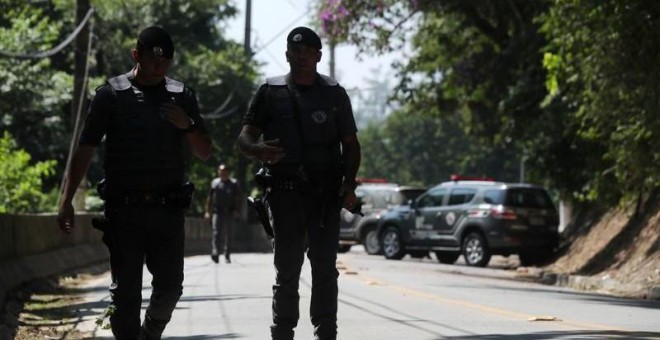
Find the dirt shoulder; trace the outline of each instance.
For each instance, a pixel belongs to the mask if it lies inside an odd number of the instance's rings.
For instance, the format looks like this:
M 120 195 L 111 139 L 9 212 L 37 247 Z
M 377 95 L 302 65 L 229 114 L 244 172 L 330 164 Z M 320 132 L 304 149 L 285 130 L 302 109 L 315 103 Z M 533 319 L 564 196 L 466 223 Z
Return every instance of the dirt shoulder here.
M 84 298 L 87 291 L 88 283 L 103 275 L 108 269 L 106 263 L 96 266 L 69 273 L 57 277 L 33 280 L 9 292 L 0 319 L 0 339 L 30 340 L 35 339 L 93 339 L 92 334 L 81 330 L 80 324 L 94 322 L 98 315 L 89 312 L 92 308 Z
M 575 288 L 601 291 L 605 293 L 621 296 L 656 299 L 660 297 L 660 210 L 657 203 L 650 202 L 637 214 L 634 207 L 619 208 L 600 214 L 592 212 L 578 214 L 567 231 L 563 248 L 558 259 L 552 264 L 542 269 L 546 272 L 573 278 Z M 585 287 L 579 287 L 581 283 Z

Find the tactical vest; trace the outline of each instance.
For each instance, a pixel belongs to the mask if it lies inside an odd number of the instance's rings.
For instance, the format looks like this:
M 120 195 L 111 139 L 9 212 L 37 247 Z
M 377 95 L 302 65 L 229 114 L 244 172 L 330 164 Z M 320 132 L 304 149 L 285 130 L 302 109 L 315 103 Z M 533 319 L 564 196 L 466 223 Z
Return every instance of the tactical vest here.
M 279 138 L 284 149 L 285 157 L 272 168 L 275 170 L 286 167 L 290 168 L 300 164 L 319 169 L 337 168 L 341 167 L 341 156 L 339 127 L 337 122 L 340 99 L 340 87 L 334 79 L 321 74 L 315 85 L 300 93 L 299 111 L 300 129 L 295 121 L 294 106 L 293 98 L 286 84 L 286 75 L 267 79 L 268 89 L 267 99 L 270 117 L 270 122 L 263 131 L 266 140 Z
M 183 176 L 184 165 L 183 148 L 184 134 L 172 124 L 161 117 L 159 112 L 161 104 L 168 101 L 179 103 L 183 100 L 184 84 L 166 77 L 165 84 L 161 90 L 150 90 L 145 94 L 130 82 L 129 77 L 125 74 L 107 80 L 108 84 L 112 87 L 115 97 L 114 109 L 109 116 L 106 140 L 105 170 L 108 177 L 150 173 L 158 174 L 164 172 Z

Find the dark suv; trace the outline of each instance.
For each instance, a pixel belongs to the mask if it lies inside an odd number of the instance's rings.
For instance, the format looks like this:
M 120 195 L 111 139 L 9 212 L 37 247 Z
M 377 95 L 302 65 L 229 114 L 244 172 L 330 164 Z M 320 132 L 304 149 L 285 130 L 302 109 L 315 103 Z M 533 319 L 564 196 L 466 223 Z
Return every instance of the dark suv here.
M 380 253 L 380 245 L 376 232 L 377 222 L 382 212 L 397 205 L 404 204 L 424 193 L 426 189 L 422 187 L 406 186 L 401 186 L 395 183 L 373 182 L 364 181 L 356 188 L 355 192 L 359 202 L 362 204 L 362 212 L 364 216 L 355 215 L 344 209 L 341 210 L 340 231 L 340 239 L 339 252 L 348 252 L 353 244 L 363 244 L 367 253 L 373 255 Z
M 385 212 L 378 222 L 378 234 L 383 253 L 387 259 L 400 259 L 407 254 L 418 256 L 420 252 L 434 251 L 438 260 L 442 263 L 454 263 L 462 253 L 467 264 L 471 266 L 486 266 L 492 255 L 503 255 L 518 254 L 522 265 L 533 265 L 540 264 L 550 259 L 558 245 L 559 237 L 558 233 L 559 217 L 553 202 L 545 189 L 539 186 L 527 184 L 514 184 L 490 181 L 458 180 L 443 183 L 430 189 L 408 205 L 400 206 Z

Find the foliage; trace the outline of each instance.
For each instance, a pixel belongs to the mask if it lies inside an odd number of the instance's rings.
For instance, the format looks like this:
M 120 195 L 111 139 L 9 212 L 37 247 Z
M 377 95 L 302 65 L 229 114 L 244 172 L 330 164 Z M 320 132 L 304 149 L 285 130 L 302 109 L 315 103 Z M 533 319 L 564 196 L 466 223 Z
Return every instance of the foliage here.
M 576 136 L 599 151 L 586 154 L 587 162 L 593 165 L 584 170 L 595 174 L 585 187 L 583 193 L 585 198 L 592 199 L 596 197 L 616 201 L 619 197 L 630 198 L 658 187 L 660 183 L 659 143 L 660 121 L 657 113 L 660 88 L 657 81 L 660 71 L 657 61 L 660 53 L 660 41 L 657 34 L 660 26 L 657 15 L 660 11 L 660 3 L 645 1 L 558 1 L 544 19 L 544 30 L 550 40 L 545 60 L 549 71 L 548 84 L 552 94 L 549 100 L 560 102 L 569 108 L 575 122 Z
M 183 82 L 197 92 L 201 114 L 217 112 L 221 119 L 207 119 L 207 126 L 214 143 L 212 159 L 205 163 L 190 158 L 190 178 L 204 188 L 215 174 L 215 164 L 221 160 L 236 166 L 240 163 L 234 142 L 257 76 L 255 63 L 244 53 L 242 44 L 223 38 L 223 22 L 238 13 L 229 0 L 168 1 L 164 0 L 126 0 L 119 2 L 91 0 L 91 5 L 94 9 L 92 50 L 90 54 L 90 74 L 88 99 L 94 95 L 93 89 L 110 77 L 128 71 L 133 65 L 130 54 L 139 31 L 150 25 L 160 25 L 170 32 L 175 43 L 176 53 L 170 76 Z M 73 124 L 70 111 L 70 103 L 72 98 L 73 46 L 69 45 L 61 52 L 49 58 L 24 60 L 0 57 L 0 128 L 13 133 L 18 141 L 36 160 L 57 159 L 56 175 L 46 185 L 46 190 L 57 187 L 64 170 Z M 64 40 L 75 28 L 75 1 L 57 0 L 45 2 L 27 2 L 16 0 L 0 0 L 0 45 L 4 51 L 27 53 L 41 52 Z M 102 178 L 103 147 L 89 168 L 88 178 L 93 184 Z M 247 169 L 236 169 L 243 173 Z
M 438 136 L 425 134 L 424 125 L 409 129 L 406 135 L 399 135 L 385 128 L 378 130 L 379 138 L 393 145 L 410 143 L 411 135 L 421 135 L 425 143 L 411 143 L 417 152 L 411 155 L 402 150 L 386 149 L 392 153 L 402 153 L 407 161 L 400 163 L 409 170 L 416 169 L 419 156 L 438 147 L 430 138 L 446 140 L 442 148 L 462 153 L 454 161 L 454 166 L 467 164 L 491 171 L 490 164 L 505 174 L 515 171 L 516 160 L 524 160 L 530 179 L 557 189 L 562 197 L 579 201 L 598 201 L 608 204 L 640 198 L 660 186 L 660 144 L 660 118 L 657 113 L 660 84 L 658 86 L 660 43 L 658 38 L 660 3 L 640 1 L 561 0 L 557 1 L 395 0 L 364 1 L 356 0 L 319 0 L 320 23 L 333 28 L 328 32 L 360 46 L 363 51 L 380 52 L 401 49 L 408 42 L 410 55 L 395 66 L 400 76 L 396 97 L 403 110 L 389 122 L 421 119 L 429 124 L 427 115 L 452 120 L 465 134 L 455 139 L 437 125 Z M 330 15 L 324 12 L 342 7 L 347 10 L 340 15 Z M 387 154 L 378 157 L 381 164 L 396 156 Z M 370 130 L 363 136 L 370 141 L 375 132 Z M 406 122 L 405 126 L 414 127 L 414 122 Z M 440 174 L 448 169 L 435 168 Z
M 14 213 L 37 212 L 41 210 L 46 202 L 46 196 L 42 191 L 42 179 L 49 176 L 53 175 L 56 162 L 53 160 L 34 163 L 30 165 L 31 157 L 25 150 L 18 148 L 13 138 L 9 133 L 5 132 L 2 138 L 0 138 L 0 213 Z
M 455 172 L 462 172 L 468 175 L 486 175 L 504 180 L 517 181 L 521 159 L 526 158 L 530 164 L 537 164 L 550 147 L 557 144 L 556 136 L 548 133 L 548 122 L 542 119 L 548 114 L 539 107 L 547 93 L 545 87 L 545 73 L 541 57 L 545 40 L 538 32 L 539 24 L 535 19 L 547 10 L 546 2 L 512 1 L 404 1 L 384 0 L 367 2 L 356 0 L 321 0 L 321 8 L 328 8 L 327 4 L 348 8 L 348 13 L 333 21 L 333 32 L 360 46 L 363 51 L 379 52 L 395 50 L 408 50 L 410 55 L 394 66 L 400 76 L 394 99 L 403 112 L 390 118 L 392 126 L 417 126 L 400 135 L 392 129 L 381 137 L 395 145 L 404 144 L 411 148 L 398 162 L 426 181 Z M 415 150 L 413 156 L 432 154 L 437 163 L 426 163 L 429 168 L 412 170 L 419 165 L 405 157 Z M 542 171 L 530 171 L 531 181 L 542 181 L 546 174 Z M 435 122 L 433 134 L 427 134 L 428 121 Z M 561 129 L 563 121 L 558 121 L 551 126 Z M 422 135 L 417 141 L 404 142 Z M 416 123 L 405 121 L 414 119 L 421 120 Z M 410 48 L 403 48 L 408 41 Z M 424 163 L 430 159 L 419 159 Z
M 36 160 L 64 159 L 68 148 L 67 133 L 70 116 L 67 106 L 71 99 L 72 76 L 54 67 L 52 59 L 26 59 L 0 58 L 0 131 L 10 131 L 17 143 Z M 59 38 L 63 24 L 50 18 L 58 15 L 56 10 L 43 3 L 29 3 L 17 0 L 0 0 L 0 45 L 3 51 L 9 52 L 30 53 L 40 52 L 50 49 Z M 52 176 L 46 183 L 51 187 L 59 182 Z

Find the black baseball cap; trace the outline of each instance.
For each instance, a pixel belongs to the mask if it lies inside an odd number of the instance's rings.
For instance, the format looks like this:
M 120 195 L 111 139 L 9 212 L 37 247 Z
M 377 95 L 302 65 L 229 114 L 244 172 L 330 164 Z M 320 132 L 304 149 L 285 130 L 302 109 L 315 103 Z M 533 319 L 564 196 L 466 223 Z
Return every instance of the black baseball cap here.
M 303 45 L 321 50 L 322 49 L 322 45 L 320 37 L 311 29 L 307 27 L 300 26 L 295 28 L 288 34 L 287 39 L 287 43 L 297 45 Z
M 170 36 L 163 28 L 156 26 L 150 26 L 141 31 L 137 40 L 137 49 L 140 51 L 149 50 L 153 52 L 155 56 L 171 59 L 173 58 L 174 48 L 173 42 Z

